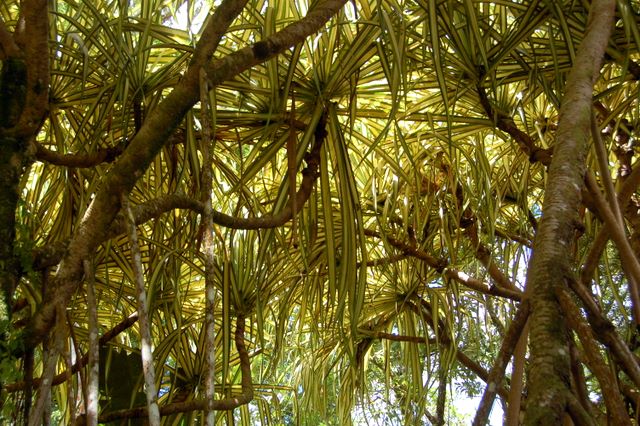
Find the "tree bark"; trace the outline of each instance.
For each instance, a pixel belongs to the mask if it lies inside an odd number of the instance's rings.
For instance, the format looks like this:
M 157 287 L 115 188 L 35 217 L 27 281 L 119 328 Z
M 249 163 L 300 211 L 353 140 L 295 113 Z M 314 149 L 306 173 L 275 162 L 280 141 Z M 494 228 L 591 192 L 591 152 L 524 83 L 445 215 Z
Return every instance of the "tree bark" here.
M 556 289 L 564 287 L 573 267 L 568 254 L 577 224 L 585 171 L 585 160 L 590 130 L 593 85 L 597 78 L 613 23 L 615 0 L 596 0 L 591 5 L 587 30 L 577 53 L 575 62 L 568 78 L 565 95 L 562 102 L 556 145 L 551 163 L 540 222 L 528 271 L 526 295 L 531 303 L 530 334 L 531 363 L 529 373 L 529 390 L 525 420 L 526 425 L 539 425 L 560 424 L 571 400 L 570 376 L 570 357 L 567 325 L 556 295 Z

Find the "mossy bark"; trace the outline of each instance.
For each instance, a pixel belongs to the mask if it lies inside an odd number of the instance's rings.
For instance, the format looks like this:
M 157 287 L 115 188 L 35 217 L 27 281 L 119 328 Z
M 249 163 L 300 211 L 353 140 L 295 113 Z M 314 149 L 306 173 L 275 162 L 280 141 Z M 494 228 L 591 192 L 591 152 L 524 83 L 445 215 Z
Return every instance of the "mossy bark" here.
M 597 0 L 592 3 L 586 32 L 567 82 L 566 91 L 562 104 L 556 144 L 550 168 L 543 207 L 543 216 L 540 222 L 528 271 L 526 297 L 531 301 L 530 334 L 530 346 L 531 358 L 528 383 L 529 389 L 525 421 L 526 425 L 542 425 L 559 424 L 565 414 L 571 391 L 570 382 L 570 359 L 568 329 L 561 307 L 556 297 L 557 289 L 563 286 L 573 267 L 570 257 L 570 250 L 578 220 L 585 169 L 585 160 L 590 127 L 593 86 L 597 78 L 612 27 L 615 1 L 611 0 Z

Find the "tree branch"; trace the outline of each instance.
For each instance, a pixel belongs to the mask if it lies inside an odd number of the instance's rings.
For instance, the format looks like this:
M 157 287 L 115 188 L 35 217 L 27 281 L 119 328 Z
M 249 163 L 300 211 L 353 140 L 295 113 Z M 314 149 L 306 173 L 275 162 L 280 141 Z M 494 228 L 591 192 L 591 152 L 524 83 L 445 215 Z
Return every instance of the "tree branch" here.
M 408 307 L 417 315 L 424 318 L 425 322 L 432 328 L 437 337 L 437 342 L 441 345 L 454 350 L 456 355 L 456 359 L 463 365 L 475 373 L 480 379 L 489 385 L 490 376 L 486 369 L 485 369 L 457 348 L 452 345 L 449 327 L 440 318 L 435 324 L 433 319 L 431 305 L 426 301 L 418 297 L 419 306 L 411 301 L 407 302 Z M 508 394 L 508 389 L 501 383 L 496 383 L 497 388 L 496 392 L 503 398 L 507 398 Z
M 587 313 L 587 318 L 598 340 L 606 346 L 612 354 L 617 363 L 637 387 L 640 388 L 640 362 L 629 349 L 629 348 L 620 337 L 616 331 L 614 326 L 602 313 L 593 298 L 584 285 L 573 279 L 568 278 L 568 285 L 581 301 Z
M 564 289 L 557 289 L 556 294 L 570 326 L 577 334 L 582 344 L 589 368 L 595 375 L 600 385 L 609 416 L 613 420 L 613 424 L 620 425 L 631 425 L 630 420 L 622 401 L 620 391 L 617 386 L 617 380 L 613 374 L 611 369 L 606 364 L 600 353 L 600 349 L 596 344 L 590 328 L 583 319 L 578 308 Z
M 502 383 L 505 375 L 505 370 L 510 360 L 519 338 L 524 328 L 529 316 L 529 303 L 524 300 L 520 305 L 503 339 L 503 341 L 493 366 L 488 377 L 487 384 L 473 422 L 473 426 L 479 426 L 487 424 L 490 412 L 498 389 L 498 385 Z
M 371 338 L 388 340 L 398 342 L 402 342 L 422 344 L 435 344 L 439 342 L 434 338 L 429 338 L 425 337 L 415 336 L 400 335 L 377 331 L 373 331 L 365 329 L 358 329 L 358 332 L 367 336 Z
M 591 282 L 593 275 L 598 264 L 599 259 L 610 237 L 611 232 L 607 223 L 605 222 L 603 227 L 601 228 L 593 242 L 586 260 L 583 265 L 580 280 L 587 285 Z M 621 189 L 619 191 L 617 196 L 619 204 L 623 210 L 629 203 L 629 201 L 640 184 L 640 167 L 636 166 L 629 176 L 625 179 Z
M 557 138 L 549 170 L 540 222 L 527 272 L 526 294 L 531 304 L 530 329 L 530 340 L 531 360 L 529 372 L 527 408 L 524 423 L 534 425 L 559 423 L 566 412 L 569 396 L 573 394 L 569 383 L 570 357 L 566 320 L 555 294 L 555 290 L 566 285 L 566 277 L 572 269 L 572 262 L 568 250 L 575 235 L 581 205 L 586 165 L 587 143 L 589 139 L 594 85 L 598 78 L 605 51 L 613 26 L 615 7 L 615 0 L 594 0 L 590 6 L 587 26 L 569 75 L 561 105 Z
M 6 59 L 10 57 L 19 57 L 21 51 L 14 39 L 12 34 L 6 26 L 6 25 L 0 16 L 0 61 L 4 61 Z
M 636 326 L 640 326 L 640 290 L 638 286 L 640 283 L 640 264 L 625 235 L 623 224 L 619 222 L 610 208 L 607 202 L 602 195 L 592 174 L 587 172 L 586 179 L 587 187 L 592 195 L 597 208 L 611 232 L 611 236 L 619 252 L 623 269 L 627 276 L 629 290 L 632 306 L 632 311 Z
M 50 164 L 68 167 L 84 168 L 93 167 L 102 163 L 111 163 L 123 152 L 123 148 L 120 146 L 111 147 L 99 149 L 93 152 L 87 153 L 64 154 L 47 149 L 39 143 L 34 142 L 36 150 L 35 155 L 36 160 Z
M 486 91 L 481 85 L 477 85 L 477 92 L 479 97 L 480 103 L 485 111 L 486 115 L 493 120 L 497 128 L 510 135 L 516 142 L 523 152 L 525 152 L 529 157 L 530 162 L 539 162 L 547 166 L 551 163 L 552 150 L 538 147 L 532 137 L 519 129 L 512 118 L 505 113 L 494 108 L 488 98 Z
M 458 282 L 476 291 L 486 294 L 503 297 L 518 301 L 521 300 L 522 292 L 495 286 L 490 286 L 479 280 L 471 277 L 465 273 L 452 268 L 447 267 L 447 261 L 443 259 L 438 259 L 430 255 L 423 250 L 390 236 L 383 236 L 379 233 L 373 230 L 365 229 L 364 234 L 373 237 L 385 240 L 392 246 L 402 251 L 405 256 L 411 256 L 424 261 L 431 267 L 448 278 Z

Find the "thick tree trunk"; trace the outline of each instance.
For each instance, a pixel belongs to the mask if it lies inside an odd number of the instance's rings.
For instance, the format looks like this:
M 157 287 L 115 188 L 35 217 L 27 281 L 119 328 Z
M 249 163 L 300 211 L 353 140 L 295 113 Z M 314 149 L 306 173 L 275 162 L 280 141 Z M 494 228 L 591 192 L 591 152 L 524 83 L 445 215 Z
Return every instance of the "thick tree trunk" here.
M 16 209 L 18 205 L 20 181 L 29 158 L 28 149 L 32 139 L 38 133 L 48 108 L 49 65 L 48 36 L 49 26 L 47 8 L 47 0 L 24 0 L 21 5 L 21 12 L 15 32 L 12 34 L 0 18 L 0 58 L 2 62 L 2 68 L 0 72 L 0 285 L 2 289 L 4 306 L 0 306 L 0 319 L 11 314 L 11 301 L 22 271 L 20 262 L 15 252 L 16 226 Z
M 529 373 L 529 391 L 525 421 L 526 425 L 544 425 L 559 424 L 564 416 L 570 396 L 570 357 L 567 325 L 556 296 L 556 290 L 565 285 L 565 279 L 571 272 L 570 247 L 578 221 L 578 214 L 585 171 L 585 159 L 590 126 L 593 85 L 598 76 L 605 48 L 611 31 L 615 6 L 615 0 L 595 0 L 591 6 L 588 26 L 568 80 L 562 104 L 556 144 L 550 168 L 543 207 L 543 214 L 536 237 L 532 258 L 528 270 L 526 295 L 531 301 L 530 337 L 531 363 Z
M 13 134 L 12 130 L 17 124 L 25 105 L 27 85 L 27 74 L 26 65 L 23 60 L 10 58 L 4 61 L 0 75 L 0 189 L 0 253 L 0 282 L 3 293 L 5 306 L 4 311 L 0 308 L 0 314 L 4 317 L 10 315 L 11 299 L 19 278 L 19 263 L 14 255 L 14 242 L 16 234 L 15 214 L 19 196 L 18 189 L 21 176 L 26 143 L 20 138 Z

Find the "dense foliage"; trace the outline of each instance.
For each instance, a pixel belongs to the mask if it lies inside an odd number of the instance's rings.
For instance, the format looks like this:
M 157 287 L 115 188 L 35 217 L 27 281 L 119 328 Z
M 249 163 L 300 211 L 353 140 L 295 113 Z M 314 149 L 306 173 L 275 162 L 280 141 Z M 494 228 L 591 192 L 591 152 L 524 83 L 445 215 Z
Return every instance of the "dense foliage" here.
M 640 5 L 632 0 L 617 0 L 612 32 L 604 49 L 603 63 L 581 122 L 559 111 L 572 105 L 567 88 L 580 77 L 573 65 L 584 59 L 589 10 L 607 1 L 450 1 L 446 0 L 310 1 L 8 0 L 0 3 L 0 212 L 1 278 L 4 294 L 0 371 L 2 422 L 23 422 L 95 420 L 89 401 L 98 400 L 101 422 L 160 415 L 164 424 L 205 422 L 208 400 L 215 399 L 209 424 L 453 424 L 471 421 L 459 412 L 468 397 L 484 395 L 475 422 L 484 423 L 495 396 L 506 415 L 535 425 L 538 402 L 526 403 L 542 365 L 526 346 L 528 329 L 560 334 L 567 368 L 556 368 L 567 384 L 555 415 L 569 415 L 576 425 L 638 421 L 640 397 L 639 329 L 640 175 L 637 158 Z M 542 204 L 556 178 L 548 170 L 570 165 L 554 148 L 563 142 L 562 126 L 589 145 L 571 155 L 586 171 L 580 184 L 560 184 L 579 196 L 579 208 L 566 208 L 572 224 L 554 232 L 566 250 L 558 257 L 558 285 L 543 293 L 524 289 L 537 230 L 558 217 Z M 551 299 L 563 326 L 526 319 Z M 607 36 L 608 26 L 594 25 L 591 33 Z M 535 252 L 545 253 L 544 242 L 536 242 Z M 529 349 L 541 346 L 533 333 Z

